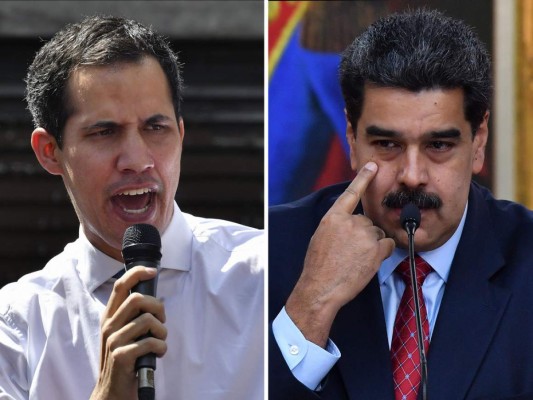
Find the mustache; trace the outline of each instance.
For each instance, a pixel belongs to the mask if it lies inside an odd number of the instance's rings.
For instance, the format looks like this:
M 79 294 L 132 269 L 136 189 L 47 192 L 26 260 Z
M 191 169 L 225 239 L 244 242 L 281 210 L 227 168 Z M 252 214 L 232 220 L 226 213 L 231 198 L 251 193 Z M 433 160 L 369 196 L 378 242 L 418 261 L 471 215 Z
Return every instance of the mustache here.
M 107 189 L 107 194 L 111 195 L 115 194 L 117 191 L 126 186 L 133 185 L 144 185 L 155 188 L 154 189 L 159 192 L 163 190 L 163 183 L 159 180 L 155 178 L 148 176 L 139 176 L 135 177 L 125 178 L 121 180 L 110 185 Z
M 437 194 L 424 192 L 423 190 L 416 189 L 412 190 L 408 189 L 403 189 L 397 191 L 391 192 L 385 196 L 382 202 L 382 205 L 389 208 L 403 208 L 407 203 L 412 203 L 420 209 L 439 209 L 442 205 L 442 200 Z

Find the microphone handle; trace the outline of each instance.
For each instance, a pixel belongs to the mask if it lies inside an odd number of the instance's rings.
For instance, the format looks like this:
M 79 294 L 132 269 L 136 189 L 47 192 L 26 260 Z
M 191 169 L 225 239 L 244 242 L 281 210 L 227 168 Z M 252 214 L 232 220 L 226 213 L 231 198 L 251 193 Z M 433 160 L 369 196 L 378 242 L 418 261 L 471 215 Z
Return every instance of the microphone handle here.
M 138 378 L 138 396 L 139 400 L 151 400 L 155 399 L 155 393 L 154 372 L 156 368 L 156 356 L 153 352 L 142 356 L 136 359 L 135 367 Z M 157 289 L 157 275 L 155 278 L 148 280 L 142 281 L 133 287 L 131 291 L 133 293 L 139 293 L 156 297 Z M 159 260 L 136 260 L 126 263 L 126 269 L 128 270 L 138 265 L 159 269 Z M 140 340 L 152 335 L 143 335 L 137 339 Z
M 409 256 L 409 261 L 411 276 L 411 281 L 414 293 L 415 311 L 415 315 L 417 330 L 418 344 L 418 348 L 420 356 L 421 380 L 420 386 L 422 393 L 422 399 L 427 400 L 427 361 L 424 347 L 422 322 L 420 312 L 420 300 L 418 294 L 418 283 L 416 275 L 416 270 L 414 250 L 414 234 L 416 227 L 414 223 L 407 223 L 406 228 L 408 236 Z

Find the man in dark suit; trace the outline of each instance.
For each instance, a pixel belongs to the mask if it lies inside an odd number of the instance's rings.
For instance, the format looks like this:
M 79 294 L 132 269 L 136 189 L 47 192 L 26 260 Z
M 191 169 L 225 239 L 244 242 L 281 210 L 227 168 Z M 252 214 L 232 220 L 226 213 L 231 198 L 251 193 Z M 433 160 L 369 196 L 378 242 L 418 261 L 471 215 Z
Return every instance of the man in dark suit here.
M 533 399 L 533 213 L 518 204 L 494 199 L 488 191 L 471 181 L 472 174 L 480 173 L 484 162 L 491 94 L 490 60 L 484 46 L 467 25 L 436 12 L 419 10 L 382 18 L 362 34 L 344 53 L 339 72 L 346 105 L 347 138 L 351 151 L 351 166 L 358 174 L 352 182 L 329 187 L 291 204 L 272 208 L 269 220 L 269 293 L 271 320 L 269 392 L 271 399 L 414 399 L 422 397 L 420 363 L 415 334 L 402 334 L 402 325 L 409 326 L 403 306 L 414 307 L 407 296 L 409 284 L 399 272 L 407 255 L 408 237 L 400 223 L 400 210 L 411 201 L 421 210 L 421 224 L 415 235 L 415 250 L 423 279 L 421 297 L 425 347 L 428 355 L 427 399 Z

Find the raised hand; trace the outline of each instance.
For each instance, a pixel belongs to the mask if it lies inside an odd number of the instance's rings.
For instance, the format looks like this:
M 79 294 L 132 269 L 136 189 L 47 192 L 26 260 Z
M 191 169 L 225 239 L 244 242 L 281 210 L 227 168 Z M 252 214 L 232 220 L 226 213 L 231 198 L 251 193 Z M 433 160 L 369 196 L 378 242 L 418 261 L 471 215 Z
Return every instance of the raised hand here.
M 325 347 L 333 321 L 339 309 L 359 294 L 377 272 L 383 260 L 391 254 L 395 245 L 392 239 L 386 238 L 383 230 L 373 225 L 370 219 L 362 215 L 352 215 L 367 187 L 377 173 L 377 165 L 370 161 L 359 172 L 355 178 L 323 217 L 309 244 L 302 273 L 286 304 L 286 311 L 293 321 L 308 340 L 320 346 Z

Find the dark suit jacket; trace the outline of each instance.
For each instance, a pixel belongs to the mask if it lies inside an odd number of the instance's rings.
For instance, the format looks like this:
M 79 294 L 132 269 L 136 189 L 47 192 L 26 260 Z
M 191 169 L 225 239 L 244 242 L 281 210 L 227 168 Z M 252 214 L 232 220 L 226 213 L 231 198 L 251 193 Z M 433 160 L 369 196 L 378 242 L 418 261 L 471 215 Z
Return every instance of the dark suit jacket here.
M 487 190 L 473 183 L 470 190 L 468 211 L 464 228 L 453 262 L 432 337 L 428 354 L 428 400 L 479 399 L 533 399 L 533 213 L 520 205 L 505 201 L 495 200 Z M 379 286 L 376 276 L 357 297 L 341 309 L 336 318 L 330 336 L 343 355 L 326 379 L 323 390 L 318 393 L 309 390 L 292 376 L 270 332 L 269 399 L 394 399 L 389 350 Z M 284 304 L 300 274 L 309 241 L 323 215 L 348 184 L 330 186 L 297 202 L 272 208 L 269 219 L 269 294 L 270 320 L 274 319 Z

